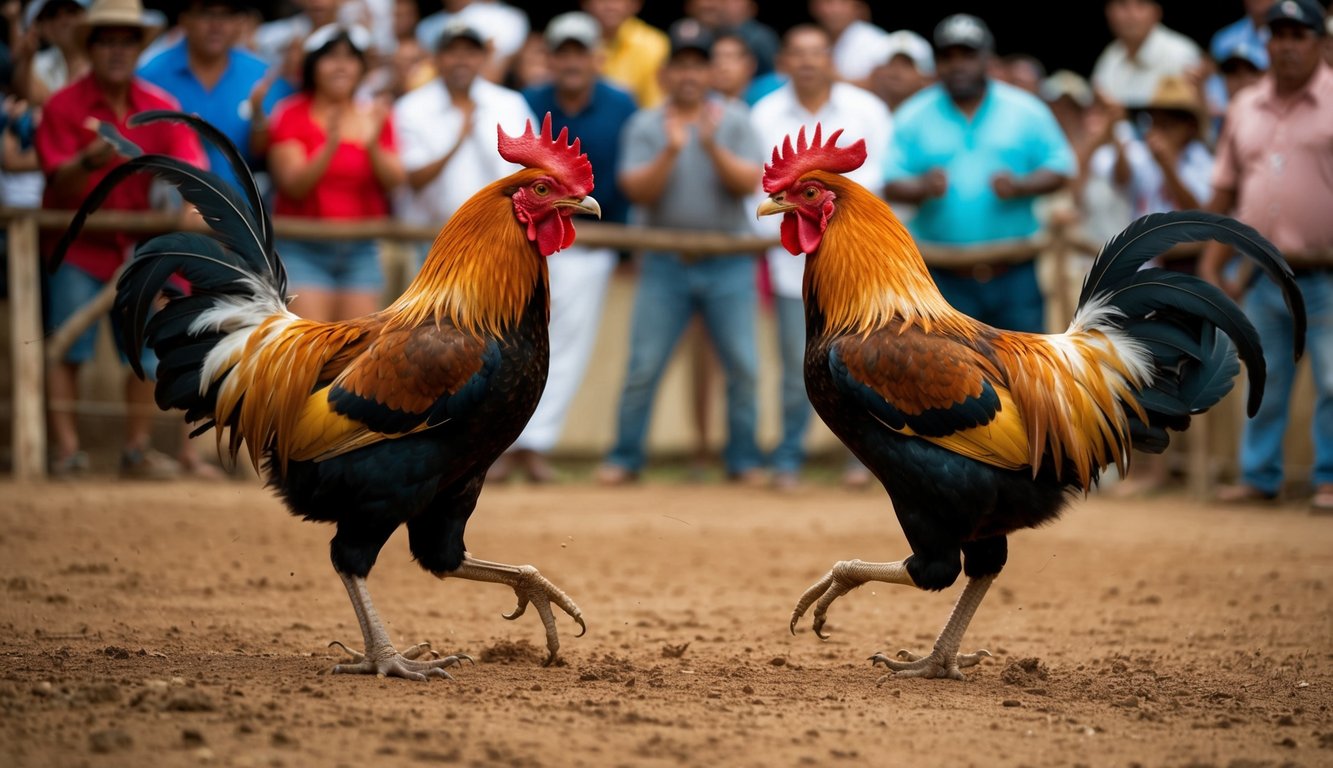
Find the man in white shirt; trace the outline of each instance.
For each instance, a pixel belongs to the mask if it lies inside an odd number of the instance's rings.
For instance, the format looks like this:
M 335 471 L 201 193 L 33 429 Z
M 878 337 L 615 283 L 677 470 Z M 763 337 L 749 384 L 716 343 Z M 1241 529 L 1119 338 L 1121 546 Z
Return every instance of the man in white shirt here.
M 845 174 L 876 194 L 882 187 L 883 154 L 891 139 L 892 117 L 886 105 L 873 93 L 839 80 L 834 66 L 831 37 L 825 29 L 808 23 L 792 27 L 784 37 L 779 59 L 790 78 L 786 84 L 759 100 L 751 110 L 752 126 L 764 145 L 769 148 L 780 145 L 786 136 L 795 136 L 802 127 L 810 137 L 817 123 L 821 125 L 824 137 L 841 128 L 840 147 L 865 138 L 868 157 L 859 169 Z M 770 457 L 775 486 L 783 490 L 795 486 L 804 457 L 803 441 L 812 410 L 805 391 L 803 368 L 805 337 L 805 323 L 802 293 L 804 256 L 793 256 L 780 246 L 766 253 L 775 298 L 782 365 L 782 438 Z M 760 233 L 778 238 L 776 217 L 765 217 L 755 224 Z
M 866 88 L 871 73 L 878 62 L 874 58 L 875 52 L 881 49 L 888 32 L 870 22 L 870 5 L 864 0 L 810 0 L 808 8 L 811 16 L 829 34 L 832 41 L 832 58 L 838 78 Z
M 482 187 L 519 169 L 496 152 L 496 125 L 512 135 L 520 135 L 530 120 L 536 130 L 541 125 L 520 93 L 492 83 L 479 76 L 488 56 L 484 36 L 470 25 L 455 21 L 446 26 L 438 39 L 435 60 L 438 78 L 404 95 L 395 105 L 394 120 L 400 155 L 408 176 L 408 185 L 395 200 L 396 215 L 411 223 L 432 226 L 445 223 L 456 209 Z
M 1145 106 L 1152 97 L 1161 77 L 1171 75 L 1183 75 L 1202 64 L 1202 51 L 1193 40 L 1162 25 L 1162 7 L 1154 0 L 1107 0 L 1105 7 L 1107 22 L 1115 38 L 1102 52 L 1094 66 L 1092 82 L 1097 92 L 1131 110 Z

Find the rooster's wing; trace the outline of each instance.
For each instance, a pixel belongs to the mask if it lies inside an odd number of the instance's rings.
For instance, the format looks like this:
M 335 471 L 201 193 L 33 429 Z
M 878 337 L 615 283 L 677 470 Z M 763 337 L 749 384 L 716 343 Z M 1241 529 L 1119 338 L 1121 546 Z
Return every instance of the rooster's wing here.
M 287 459 L 320 461 L 372 444 L 434 427 L 466 412 L 488 393 L 490 378 L 500 359 L 500 345 L 494 340 L 463 333 L 446 322 L 437 325 L 433 323 L 379 332 L 329 383 L 312 391 L 290 433 L 290 442 L 278 441 L 278 455 Z
M 834 383 L 855 407 L 860 407 L 893 432 L 921 438 L 978 461 L 1009 470 L 1027 466 L 1030 459 L 1027 431 L 999 368 L 972 344 L 911 327 L 885 329 L 866 335 L 845 336 L 834 341 L 829 348 L 829 365 Z

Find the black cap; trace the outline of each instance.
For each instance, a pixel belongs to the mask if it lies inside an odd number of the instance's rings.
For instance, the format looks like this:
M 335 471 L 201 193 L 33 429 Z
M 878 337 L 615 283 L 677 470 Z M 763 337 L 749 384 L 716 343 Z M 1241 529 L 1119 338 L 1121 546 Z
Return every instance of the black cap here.
M 1325 34 L 1324 9 L 1314 0 L 1280 0 L 1268 9 L 1265 15 L 1265 24 L 1271 26 L 1274 22 L 1285 21 L 1292 22 L 1310 28 L 1320 35 Z
M 991 31 L 982 20 L 972 15 L 959 13 L 945 18 L 936 27 L 933 34 L 933 44 L 937 51 L 952 47 L 963 47 L 981 51 L 991 51 L 994 47 L 994 41 Z
M 678 53 L 687 50 L 694 50 L 700 52 L 706 57 L 711 57 L 711 50 L 713 42 L 713 37 L 709 30 L 693 18 L 683 18 L 672 24 L 668 31 L 670 43 L 670 55 L 673 59 Z
M 455 40 L 468 40 L 480 47 L 485 47 L 486 39 L 477 29 L 461 20 L 454 19 L 450 21 L 442 30 L 436 44 L 436 51 L 442 51 Z

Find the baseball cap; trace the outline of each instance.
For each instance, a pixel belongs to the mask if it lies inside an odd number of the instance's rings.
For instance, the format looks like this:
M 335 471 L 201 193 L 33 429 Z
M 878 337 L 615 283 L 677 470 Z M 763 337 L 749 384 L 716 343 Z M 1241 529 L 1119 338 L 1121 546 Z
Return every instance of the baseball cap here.
M 705 57 L 711 57 L 713 38 L 709 30 L 693 18 L 683 18 L 672 24 L 668 31 L 668 35 L 670 42 L 670 56 L 674 58 L 679 53 L 686 50 L 694 50 L 703 53 Z
M 544 35 L 547 46 L 553 50 L 567 42 L 575 42 L 589 49 L 597 47 L 601 37 L 601 26 L 590 14 L 578 11 L 571 11 L 556 16 L 549 22 Z
M 1280 0 L 1268 9 L 1265 18 L 1265 23 L 1270 26 L 1274 23 L 1280 21 L 1290 21 L 1314 30 L 1319 35 L 1325 34 L 1324 12 L 1321 6 L 1313 0 Z
M 464 20 L 455 18 L 450 20 L 442 29 L 436 43 L 436 51 L 442 51 L 452 43 L 458 40 L 468 40 L 481 47 L 486 47 L 486 38 L 479 30 L 469 24 Z
M 1219 69 L 1226 70 L 1230 62 L 1237 60 L 1247 62 L 1262 72 L 1268 68 L 1268 58 L 1266 50 L 1251 42 L 1242 39 L 1238 39 L 1230 44 L 1220 48 L 1217 52 L 1216 60 Z
M 1082 76 L 1077 73 L 1067 69 L 1061 69 L 1052 73 L 1042 81 L 1039 92 L 1044 101 L 1051 103 L 1062 97 L 1068 97 L 1081 107 L 1086 108 L 1092 105 L 1094 98 L 1094 93 L 1088 81 Z
M 930 44 L 925 38 L 910 30 L 903 29 L 890 33 L 879 38 L 872 60 L 882 64 L 887 63 L 897 56 L 902 55 L 910 59 L 920 73 L 928 76 L 934 74 L 934 56 Z
M 937 51 L 950 47 L 964 47 L 982 51 L 991 51 L 994 47 L 993 35 L 985 23 L 975 16 L 959 13 L 945 18 L 936 27 L 933 34 L 934 46 Z

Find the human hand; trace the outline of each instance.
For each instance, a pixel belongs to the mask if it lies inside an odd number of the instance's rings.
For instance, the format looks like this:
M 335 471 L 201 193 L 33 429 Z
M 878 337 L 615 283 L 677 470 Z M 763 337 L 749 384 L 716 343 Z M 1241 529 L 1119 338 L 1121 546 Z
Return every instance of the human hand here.
M 1159 129 L 1151 128 L 1144 137 L 1144 143 L 1157 163 L 1163 167 L 1174 167 L 1179 159 L 1179 148 L 1172 144 Z
M 251 120 L 262 119 L 264 112 L 263 105 L 276 78 L 276 74 L 269 74 L 257 82 L 251 90 L 248 98 Z
M 947 175 L 943 169 L 937 167 L 929 170 L 921 177 L 921 182 L 927 198 L 941 197 L 947 192 L 948 186 L 948 180 Z
M 684 145 L 688 138 L 687 123 L 675 109 L 669 107 L 665 112 L 664 121 L 664 130 L 666 135 L 667 149 L 678 152 Z
M 367 133 L 366 147 L 373 147 L 378 145 L 392 109 L 391 102 L 381 99 L 375 99 L 368 110 L 367 116 L 369 129 Z
M 1007 200 L 1022 196 L 1022 190 L 1012 173 L 1005 171 L 1001 171 L 994 174 L 991 179 L 991 183 L 992 189 L 999 198 L 1003 200 Z
M 710 101 L 705 105 L 697 125 L 698 137 L 701 144 L 705 149 L 712 149 L 715 143 L 717 131 L 721 121 L 723 109 L 720 103 Z

